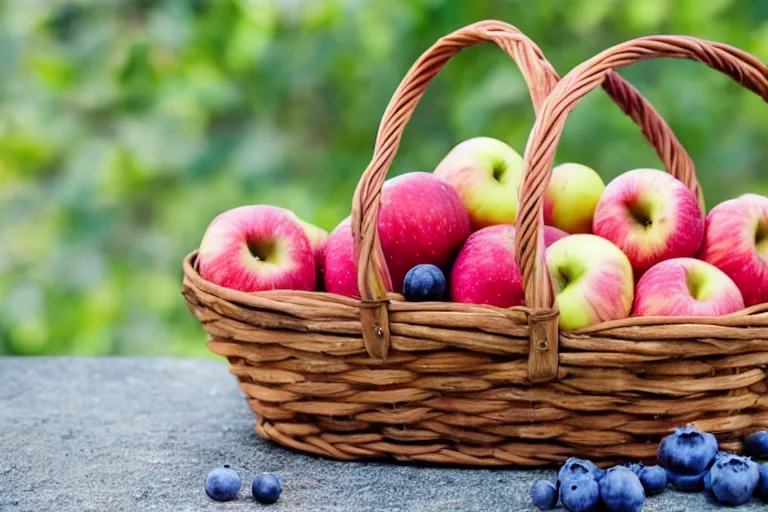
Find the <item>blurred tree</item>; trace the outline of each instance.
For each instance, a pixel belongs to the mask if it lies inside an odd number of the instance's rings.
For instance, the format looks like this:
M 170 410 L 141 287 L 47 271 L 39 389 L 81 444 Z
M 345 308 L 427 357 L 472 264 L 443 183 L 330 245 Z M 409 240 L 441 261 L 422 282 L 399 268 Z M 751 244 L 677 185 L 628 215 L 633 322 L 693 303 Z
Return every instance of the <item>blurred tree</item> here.
M 515 24 L 537 42 L 561 74 L 593 54 L 629 38 L 654 33 L 687 33 L 732 44 L 764 58 L 768 53 L 768 3 L 758 0 L 537 0 L 375 0 L 0 0 L 0 354 L 87 353 L 205 354 L 204 336 L 179 295 L 182 257 L 196 247 L 209 221 L 219 212 L 242 204 L 271 203 L 294 209 L 301 216 L 331 230 L 349 211 L 352 191 L 370 156 L 378 121 L 394 89 L 413 61 L 440 36 L 471 22 L 493 17 Z M 695 158 L 709 205 L 747 191 L 768 192 L 762 166 L 768 146 L 768 110 L 759 98 L 699 64 L 680 61 L 652 61 L 621 72 L 654 103 Z M 459 54 L 434 81 L 406 131 L 392 174 L 413 170 L 430 171 L 454 143 L 480 134 L 501 138 L 522 152 L 534 117 L 519 70 L 497 49 L 486 45 Z M 629 168 L 660 164 L 630 121 L 599 91 L 591 94 L 569 119 L 557 160 L 582 162 L 597 168 L 607 180 Z

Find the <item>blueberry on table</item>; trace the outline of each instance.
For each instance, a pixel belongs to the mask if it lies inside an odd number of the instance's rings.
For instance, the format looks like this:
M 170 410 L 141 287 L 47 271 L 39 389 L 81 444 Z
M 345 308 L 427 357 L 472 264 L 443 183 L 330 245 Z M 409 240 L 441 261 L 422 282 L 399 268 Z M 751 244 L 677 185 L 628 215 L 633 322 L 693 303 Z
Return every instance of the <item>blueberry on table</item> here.
M 764 463 L 759 465 L 758 471 L 759 473 L 759 482 L 756 491 L 757 496 L 768 503 L 768 463 Z
M 627 468 L 623 466 L 615 466 L 607 470 L 599 485 L 601 497 L 607 508 L 613 512 L 638 512 L 642 509 L 645 499 L 645 491 L 637 475 Z
M 634 463 L 631 463 L 627 465 L 627 469 L 628 469 L 639 476 L 640 471 L 644 468 L 644 466 L 642 462 L 638 462 Z
M 535 483 L 531 489 L 531 497 L 533 505 L 542 511 L 546 511 L 554 509 L 557 503 L 558 495 L 556 488 L 551 482 L 540 480 Z
M 604 474 L 604 470 L 599 468 L 592 462 L 588 460 L 581 459 L 574 457 L 569 457 L 558 471 L 557 482 L 558 489 L 563 480 L 570 478 L 578 478 L 588 474 L 595 480 L 600 480 Z
M 228 465 L 216 468 L 209 472 L 205 481 L 205 489 L 208 496 L 212 499 L 218 501 L 230 501 L 236 498 L 241 488 L 241 478 L 237 471 Z
M 661 441 L 657 453 L 658 464 L 677 475 L 696 475 L 704 473 L 713 464 L 718 448 L 718 444 L 714 435 L 698 430 L 691 425 L 676 429 L 674 433 L 666 437 Z
M 710 470 L 710 482 L 711 492 L 720 503 L 733 506 L 742 504 L 750 500 L 758 485 L 760 477 L 757 464 L 747 457 L 732 454 L 726 457 L 719 458 Z
M 560 487 L 559 494 L 560 500 L 565 508 L 570 512 L 590 512 L 598 510 L 600 503 L 600 490 L 598 481 L 589 474 L 584 474 L 574 477 L 568 476 L 562 480 Z
M 679 491 L 686 492 L 700 492 L 704 487 L 704 481 L 710 470 L 706 470 L 703 472 L 695 475 L 681 474 L 668 469 L 666 470 L 668 482 Z
M 759 459 L 768 459 L 768 431 L 759 431 L 751 434 L 744 439 L 744 454 Z
M 666 470 L 658 465 L 643 467 L 636 473 L 647 495 L 652 495 L 660 493 L 667 487 L 668 481 Z
M 437 266 L 429 264 L 420 264 L 410 269 L 407 273 L 404 279 L 403 294 L 408 301 L 439 301 L 443 299 L 446 288 L 446 279 L 443 273 Z
M 254 498 L 259 502 L 263 504 L 271 504 L 277 502 L 282 492 L 280 479 L 276 474 L 264 473 L 255 478 L 252 483 L 252 493 Z

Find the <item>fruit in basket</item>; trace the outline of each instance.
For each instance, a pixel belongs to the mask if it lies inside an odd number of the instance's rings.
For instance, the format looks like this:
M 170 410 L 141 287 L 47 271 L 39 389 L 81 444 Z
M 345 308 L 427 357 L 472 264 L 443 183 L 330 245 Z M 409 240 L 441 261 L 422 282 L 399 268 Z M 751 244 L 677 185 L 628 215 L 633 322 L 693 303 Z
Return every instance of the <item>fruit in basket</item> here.
M 252 292 L 276 289 L 305 290 L 316 290 L 316 271 L 313 251 L 304 229 L 293 214 L 282 208 L 264 205 L 253 205 L 235 208 L 218 215 L 211 223 L 203 236 L 198 255 L 199 272 L 204 279 L 224 287 L 247 292 Z
M 747 436 L 744 440 L 744 453 L 755 458 L 764 459 L 768 458 L 768 431 L 758 431 L 760 432 L 755 432 Z
M 542 511 L 546 511 L 554 509 L 556 506 L 558 498 L 558 494 L 556 488 L 551 482 L 540 480 L 535 483 L 531 489 L 531 496 L 532 504 Z
M 634 306 L 632 316 L 695 316 L 712 317 L 725 315 L 744 309 L 744 304 L 740 291 L 729 277 L 717 268 L 703 261 L 691 258 L 675 258 L 658 263 L 645 272 L 636 285 Z
M 637 277 L 655 264 L 665 260 L 680 257 L 694 257 L 701 246 L 704 234 L 704 218 L 694 193 L 681 182 L 666 172 L 652 169 L 635 169 L 622 174 L 608 184 L 597 206 L 593 221 L 593 233 L 611 241 L 627 255 Z
M 446 288 L 446 280 L 442 271 L 436 266 L 429 264 L 421 264 L 412 268 L 406 275 L 403 286 L 403 294 L 406 300 L 413 301 L 439 301 L 443 299 Z
M 546 260 L 550 276 L 555 289 L 557 305 L 560 311 L 560 327 L 566 329 L 575 329 L 605 321 L 628 317 L 631 310 L 634 296 L 634 284 L 631 264 L 626 255 L 608 240 L 589 234 L 575 234 L 559 240 L 550 246 L 546 253 Z
M 417 264 L 432 264 L 445 270 L 469 234 L 470 229 L 468 215 L 455 191 L 445 182 L 429 173 L 413 172 L 393 178 L 384 183 L 378 221 L 378 230 L 384 255 L 390 274 L 394 291 L 402 293 L 405 274 Z M 350 219 L 345 219 L 330 235 L 327 243 L 324 261 L 325 291 L 358 298 L 357 269 Z
M 515 258 L 515 229 L 513 225 L 501 224 L 484 228 L 470 235 L 457 256 L 450 275 L 450 293 L 451 301 L 455 302 L 492 305 L 505 308 L 524 304 L 524 293 L 521 273 Z M 556 229 L 545 225 L 544 234 L 545 246 L 568 235 Z
M 687 425 L 676 429 L 674 433 L 663 438 L 657 450 L 657 457 L 659 464 L 667 470 L 681 475 L 698 475 L 709 469 L 715 459 L 718 449 L 718 444 L 715 436 L 709 433 L 700 431 L 691 425 Z
M 639 512 L 642 508 L 646 497 L 644 489 L 637 475 L 624 466 L 614 466 L 606 471 L 605 475 L 600 481 L 599 485 L 600 489 L 600 495 L 607 508 L 612 511 L 633 512 Z
M 228 465 L 216 468 L 209 472 L 205 481 L 205 489 L 208 496 L 215 501 L 230 501 L 236 498 L 241 488 L 242 483 L 239 473 Z
M 501 224 L 514 224 L 518 206 L 518 191 L 524 168 L 523 159 L 515 150 L 500 140 L 487 137 L 476 137 L 462 142 L 453 148 L 436 167 L 433 174 L 449 183 L 457 192 L 469 215 L 473 231 L 492 225 Z
M 594 213 L 605 187 L 603 180 L 592 168 L 581 164 L 573 163 L 565 163 L 553 168 L 551 178 L 545 195 L 544 206 L 544 219 L 546 224 L 556 227 L 569 233 L 591 233 Z
M 299 219 L 299 221 L 303 228 L 307 236 L 314 255 L 317 277 L 318 287 L 322 286 L 323 280 L 323 269 L 324 253 L 329 235 L 327 231 L 319 227 Z
M 726 201 L 714 207 L 707 216 L 704 241 L 699 254 L 699 258 L 711 263 L 727 274 L 740 289 L 746 306 L 768 302 L 768 198 L 757 194 L 746 194 L 737 198 Z
M 592 512 L 597 510 L 601 499 L 599 482 L 589 475 L 579 477 L 566 479 L 562 484 L 559 490 L 559 494 L 560 500 L 565 508 L 570 512 Z
M 647 466 L 643 467 L 638 471 L 636 473 L 647 495 L 652 495 L 660 493 L 667 487 L 668 481 L 666 470 L 658 465 L 653 466 Z
M 729 454 L 724 457 L 718 458 L 709 471 L 710 489 L 712 493 L 720 503 L 732 506 L 740 505 L 750 500 L 758 485 L 760 478 L 757 464 L 747 457 Z
M 282 492 L 282 489 L 280 479 L 277 475 L 269 473 L 263 473 L 255 478 L 252 483 L 252 494 L 255 500 L 263 504 L 272 504 L 278 501 Z

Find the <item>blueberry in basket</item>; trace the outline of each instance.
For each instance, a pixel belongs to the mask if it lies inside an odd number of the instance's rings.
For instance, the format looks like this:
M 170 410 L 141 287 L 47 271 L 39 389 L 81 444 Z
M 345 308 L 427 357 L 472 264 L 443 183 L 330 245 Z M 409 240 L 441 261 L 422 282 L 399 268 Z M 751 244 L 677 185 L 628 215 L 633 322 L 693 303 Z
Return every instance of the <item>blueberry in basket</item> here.
M 408 301 L 414 301 L 418 302 L 429 301 L 439 301 L 443 299 L 446 288 L 446 279 L 442 271 L 437 266 L 430 264 L 420 264 L 410 269 L 405 276 L 403 288 L 403 294 Z
M 241 479 L 239 473 L 228 465 L 225 465 L 211 470 L 207 476 L 205 482 L 205 489 L 208 496 L 215 501 L 230 501 L 236 498 L 241 488 Z

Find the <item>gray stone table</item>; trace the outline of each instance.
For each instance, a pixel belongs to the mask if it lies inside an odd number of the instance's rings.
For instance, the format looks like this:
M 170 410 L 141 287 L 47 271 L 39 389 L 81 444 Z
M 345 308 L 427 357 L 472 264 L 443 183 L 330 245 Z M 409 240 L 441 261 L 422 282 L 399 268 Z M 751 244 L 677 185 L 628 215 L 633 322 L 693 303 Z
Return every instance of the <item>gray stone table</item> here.
M 301 454 L 261 440 L 254 434 L 254 419 L 225 364 L 217 361 L 127 358 L 0 358 L 0 510 L 29 512 L 196 511 L 406 511 L 532 511 L 527 493 L 533 481 L 553 477 L 555 471 L 445 468 L 373 463 L 336 462 Z M 228 462 L 239 470 L 245 482 L 238 501 L 218 504 L 208 499 L 203 490 L 203 479 L 211 468 Z M 704 493 L 689 495 L 668 491 L 647 501 L 644 511 L 704 511 L 720 509 Z M 267 507 L 250 500 L 250 479 L 262 471 L 276 472 L 282 477 L 284 492 L 279 504 Z M 755 501 L 738 509 L 742 511 L 766 510 L 768 506 Z

